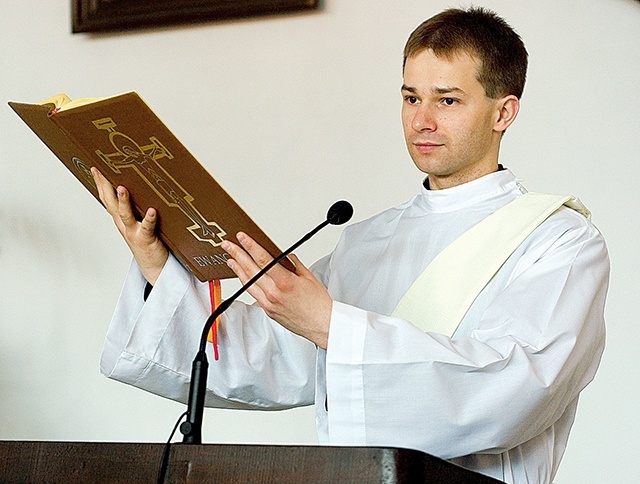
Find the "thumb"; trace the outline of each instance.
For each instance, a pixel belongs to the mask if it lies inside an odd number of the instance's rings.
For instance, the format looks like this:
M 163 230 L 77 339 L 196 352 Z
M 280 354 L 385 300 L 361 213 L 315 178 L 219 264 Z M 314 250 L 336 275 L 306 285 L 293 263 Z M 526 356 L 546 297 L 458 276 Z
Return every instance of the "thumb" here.
M 152 207 L 147 210 L 141 224 L 141 231 L 143 236 L 151 238 L 155 236 L 155 231 L 157 220 L 157 211 Z
M 313 274 L 300 260 L 296 255 L 292 254 L 291 253 L 290 257 L 295 267 L 295 274 L 301 277 L 308 278 L 316 278 Z

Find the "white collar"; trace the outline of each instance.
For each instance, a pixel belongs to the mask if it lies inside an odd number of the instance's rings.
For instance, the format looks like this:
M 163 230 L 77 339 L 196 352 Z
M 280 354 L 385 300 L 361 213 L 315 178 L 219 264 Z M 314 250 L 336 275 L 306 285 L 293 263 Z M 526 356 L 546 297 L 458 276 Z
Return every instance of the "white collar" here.
M 521 187 L 513 173 L 507 168 L 454 187 L 437 190 L 430 190 L 423 186 L 421 191 L 420 204 L 427 210 L 431 212 L 448 212 L 463 209 L 482 202 L 486 202 L 500 198 L 508 194 L 521 191 Z

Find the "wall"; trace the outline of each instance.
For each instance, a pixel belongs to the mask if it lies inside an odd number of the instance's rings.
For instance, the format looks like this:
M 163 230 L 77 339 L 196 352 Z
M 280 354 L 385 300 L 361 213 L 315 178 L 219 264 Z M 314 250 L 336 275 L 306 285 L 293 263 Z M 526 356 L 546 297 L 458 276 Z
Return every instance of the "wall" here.
M 204 164 L 281 246 L 287 246 L 321 219 L 330 203 L 343 197 L 355 204 L 355 221 L 412 197 L 421 179 L 404 149 L 399 120 L 401 50 L 409 32 L 422 20 L 448 6 L 450 2 L 407 0 L 401 2 L 327 1 L 317 13 L 103 35 L 70 35 L 69 2 L 10 0 L 3 3 L 0 90 L 2 101 L 38 101 L 62 91 L 75 98 L 137 90 Z M 639 338 L 639 279 L 637 194 L 640 115 L 640 1 L 608 0 L 515 2 L 496 0 L 482 3 L 500 12 L 523 35 L 531 56 L 530 75 L 518 121 L 504 139 L 502 159 L 533 190 L 577 194 L 594 211 L 594 220 L 608 240 L 613 266 L 608 308 L 608 345 L 598 378 L 583 394 L 576 423 L 557 482 L 631 482 L 640 428 L 638 407 L 639 367 L 635 345 Z M 101 377 L 97 369 L 102 342 L 129 260 L 128 252 L 108 217 L 6 105 L 0 109 L 0 386 L 0 439 L 164 441 L 184 407 Z M 208 442 L 315 443 L 312 409 L 271 413 L 206 411 L 204 439 Z M 332 249 L 340 230 L 330 227 L 297 252 L 308 263 Z M 229 295 L 234 283 L 224 285 Z

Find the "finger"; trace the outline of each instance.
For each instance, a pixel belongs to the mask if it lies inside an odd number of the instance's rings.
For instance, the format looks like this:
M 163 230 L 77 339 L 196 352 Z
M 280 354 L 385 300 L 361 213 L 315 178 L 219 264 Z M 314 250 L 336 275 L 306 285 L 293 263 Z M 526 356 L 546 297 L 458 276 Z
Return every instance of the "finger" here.
M 122 186 L 118 186 L 116 190 L 117 194 L 118 208 L 118 215 L 127 229 L 133 228 L 137 222 L 137 221 L 134 215 L 132 207 L 128 190 Z
M 244 249 L 244 248 L 226 239 L 222 244 L 222 248 L 231 256 L 230 262 L 233 264 L 232 270 L 239 276 L 241 280 L 245 277 L 248 279 L 257 273 L 261 268 Z
M 308 279 L 311 278 L 315 278 L 315 276 L 300 260 L 295 254 L 291 254 L 290 257 L 291 261 L 294 265 L 295 269 L 295 273 L 300 276 Z
M 249 273 L 234 259 L 228 259 L 227 264 L 230 269 L 235 273 L 239 280 L 242 285 L 246 284 L 256 273 Z M 258 281 L 249 288 L 248 287 L 247 292 L 259 302 L 264 300 L 265 297 L 264 292 L 260 286 L 263 281 L 262 276 Z
M 249 281 L 255 274 L 254 272 L 249 272 L 240 264 L 234 259 L 229 259 L 227 264 L 231 270 L 235 273 L 238 278 L 243 285 Z
M 222 247 L 232 257 L 226 262 L 230 269 L 236 274 L 243 285 L 248 282 L 260 272 L 261 268 L 243 248 L 229 241 L 224 241 Z M 274 286 L 274 281 L 270 278 L 270 272 L 261 276 L 248 291 L 263 307 L 266 300 L 266 292 L 272 290 Z
M 92 166 L 91 171 L 98 190 L 99 198 L 107 210 L 112 216 L 116 213 L 117 201 L 115 190 L 111 184 L 101 173 L 97 168 L 93 167 Z
M 263 268 L 273 261 L 274 257 L 272 255 L 245 233 L 241 232 L 237 234 L 238 241 L 256 264 L 261 268 Z M 289 274 L 290 272 L 278 264 L 268 271 L 272 275 L 277 277 L 283 274 Z
M 155 230 L 157 222 L 157 212 L 154 208 L 150 207 L 147 211 L 140 225 L 143 236 L 148 237 L 153 237 L 155 234 Z
M 91 166 L 90 170 L 97 189 L 98 191 L 99 198 L 104 204 L 104 198 L 102 186 L 102 175 L 97 168 Z

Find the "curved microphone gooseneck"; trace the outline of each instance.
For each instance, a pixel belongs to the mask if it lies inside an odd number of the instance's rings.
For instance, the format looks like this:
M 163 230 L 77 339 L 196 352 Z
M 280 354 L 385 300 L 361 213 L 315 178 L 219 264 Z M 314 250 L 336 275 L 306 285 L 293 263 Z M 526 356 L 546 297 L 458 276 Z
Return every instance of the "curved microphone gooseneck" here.
M 288 249 L 274 259 L 262 269 L 229 298 L 223 301 L 209 317 L 204 326 L 200 341 L 199 350 L 193 362 L 190 385 L 186 421 L 180 425 L 180 431 L 183 435 L 183 443 L 201 444 L 201 435 L 208 368 L 208 362 L 206 354 L 206 346 L 208 333 L 213 323 L 221 314 L 225 312 L 232 303 L 270 269 L 327 225 L 340 225 L 346 223 L 353 216 L 353 206 L 348 202 L 343 200 L 334 203 L 329 209 L 325 220 Z

